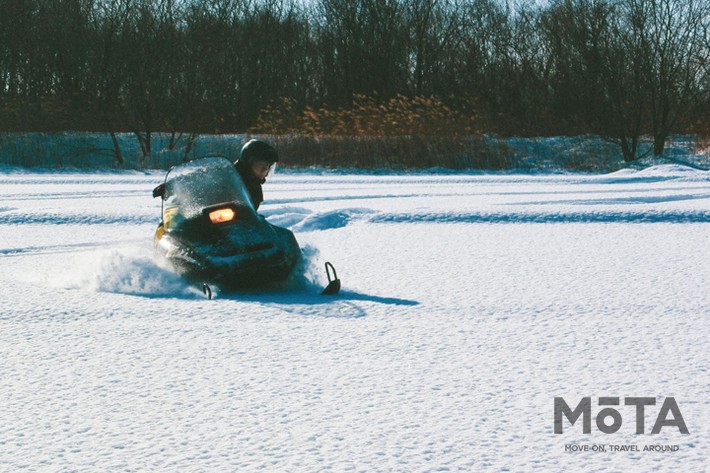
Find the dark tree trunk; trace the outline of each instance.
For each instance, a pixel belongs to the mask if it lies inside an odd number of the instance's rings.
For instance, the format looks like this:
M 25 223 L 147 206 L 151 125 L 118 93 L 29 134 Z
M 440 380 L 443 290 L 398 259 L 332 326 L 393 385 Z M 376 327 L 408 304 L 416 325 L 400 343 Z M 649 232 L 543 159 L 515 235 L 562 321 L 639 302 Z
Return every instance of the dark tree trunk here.
M 114 131 L 109 131 L 112 140 L 114 157 L 119 165 L 123 166 L 125 163 L 120 146 L 120 144 Z
M 193 146 L 196 141 L 198 137 L 198 134 L 196 132 L 192 132 L 187 139 L 186 143 L 185 150 L 183 157 L 183 162 L 187 162 L 190 160 L 189 156 L 192 150 Z

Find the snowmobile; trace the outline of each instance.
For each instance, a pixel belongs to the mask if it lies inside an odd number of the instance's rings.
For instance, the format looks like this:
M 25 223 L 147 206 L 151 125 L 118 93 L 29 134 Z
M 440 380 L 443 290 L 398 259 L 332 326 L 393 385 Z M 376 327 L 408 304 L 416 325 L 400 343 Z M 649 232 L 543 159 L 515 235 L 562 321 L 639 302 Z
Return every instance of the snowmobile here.
M 230 161 L 225 158 L 200 158 L 172 167 L 166 175 L 165 181 L 154 189 L 153 196 L 162 199 L 161 213 L 162 219 L 154 237 L 154 251 L 157 259 L 167 263 L 173 270 L 193 283 L 202 284 L 204 292 L 211 298 L 210 285 L 215 285 L 226 291 L 246 289 L 272 285 L 286 280 L 302 258 L 300 247 L 291 231 L 271 224 L 255 211 L 243 180 Z M 336 294 L 341 286 L 332 264 L 325 263 L 329 282 L 323 294 Z

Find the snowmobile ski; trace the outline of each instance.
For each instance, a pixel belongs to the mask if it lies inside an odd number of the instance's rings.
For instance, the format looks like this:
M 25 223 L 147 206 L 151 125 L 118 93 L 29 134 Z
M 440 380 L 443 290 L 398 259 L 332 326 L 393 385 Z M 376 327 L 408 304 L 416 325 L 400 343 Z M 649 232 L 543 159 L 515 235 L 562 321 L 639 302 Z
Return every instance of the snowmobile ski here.
M 325 265 L 327 275 L 329 283 L 324 289 L 321 294 L 324 295 L 336 295 L 340 291 L 341 285 L 341 281 L 337 278 L 337 274 L 335 268 L 330 262 L 326 262 Z M 331 274 L 331 269 L 332 271 L 332 277 Z

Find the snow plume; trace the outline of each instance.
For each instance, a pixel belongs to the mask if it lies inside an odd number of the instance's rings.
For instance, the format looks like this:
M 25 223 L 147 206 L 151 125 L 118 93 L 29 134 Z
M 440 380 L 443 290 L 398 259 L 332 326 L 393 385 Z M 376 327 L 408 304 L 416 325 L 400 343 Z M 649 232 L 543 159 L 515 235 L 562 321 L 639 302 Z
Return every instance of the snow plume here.
M 286 288 L 296 290 L 309 289 L 309 290 L 322 288 L 324 279 L 320 273 L 320 267 L 322 264 L 318 248 L 306 244 L 302 249 L 302 256 L 300 261 L 287 282 L 286 283 Z
M 149 297 L 205 298 L 200 289 L 191 285 L 178 275 L 155 262 L 146 251 L 127 248 L 115 248 L 105 252 L 88 254 L 72 264 L 73 270 L 59 277 L 46 276 L 48 280 L 62 281 L 51 285 L 68 289 L 74 289 Z M 302 250 L 302 258 L 286 283 L 275 286 L 276 290 L 319 292 L 327 283 L 323 261 L 316 247 L 306 245 Z M 220 291 L 218 287 L 212 285 L 213 297 L 218 297 Z
M 113 250 L 102 258 L 99 263 L 88 277 L 83 280 L 81 285 L 89 290 L 150 297 L 176 297 L 187 298 L 202 297 L 201 293 L 177 275 L 159 266 L 149 257 L 128 251 Z

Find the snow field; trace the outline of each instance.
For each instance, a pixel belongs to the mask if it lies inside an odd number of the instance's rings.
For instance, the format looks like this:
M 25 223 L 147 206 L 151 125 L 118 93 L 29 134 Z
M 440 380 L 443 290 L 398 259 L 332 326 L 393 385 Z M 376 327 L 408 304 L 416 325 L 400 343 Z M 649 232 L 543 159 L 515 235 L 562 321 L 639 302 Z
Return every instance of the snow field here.
M 151 261 L 151 241 L 160 206 L 149 194 L 161 175 L 0 174 L 0 377 L 0 471 L 70 471 L 705 471 L 708 460 L 709 336 L 710 177 L 673 166 L 601 176 L 320 176 L 280 174 L 266 185 L 263 212 L 272 222 L 292 227 L 324 283 L 323 261 L 333 261 L 343 282 L 343 293 L 331 300 L 304 289 L 219 295 L 212 302 Z M 555 395 L 574 403 L 584 396 L 607 396 L 675 396 L 691 433 L 686 436 L 669 427 L 656 436 L 633 434 L 633 410 L 623 410 L 625 424 L 617 434 L 582 434 L 579 424 L 553 435 L 552 410 Z M 678 453 L 564 453 L 567 444 L 679 444 Z M 647 407 L 647 431 L 659 410 Z

